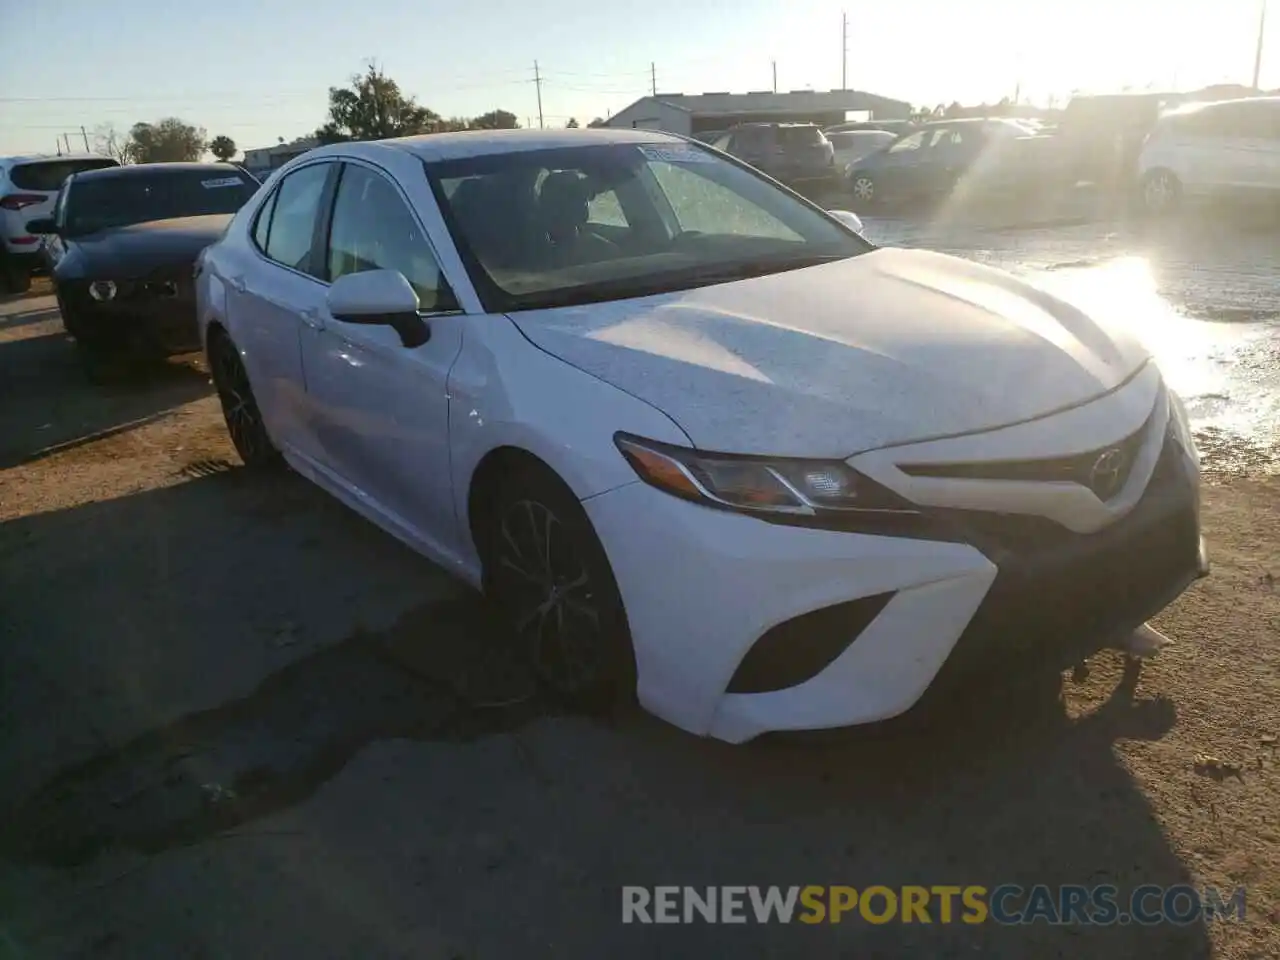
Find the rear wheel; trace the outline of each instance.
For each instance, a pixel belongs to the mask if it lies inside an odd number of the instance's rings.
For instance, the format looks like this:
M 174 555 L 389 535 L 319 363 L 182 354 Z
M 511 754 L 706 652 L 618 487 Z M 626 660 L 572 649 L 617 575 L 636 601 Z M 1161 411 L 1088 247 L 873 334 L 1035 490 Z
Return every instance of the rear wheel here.
M 264 468 L 276 466 L 280 461 L 280 454 L 271 441 L 240 356 L 228 335 L 218 329 L 210 334 L 208 354 L 210 368 L 232 442 L 245 465 L 252 468 Z
M 1169 170 L 1157 169 L 1149 172 L 1142 180 L 1142 198 L 1143 208 L 1146 213 L 1157 216 L 1169 213 L 1176 209 L 1181 199 L 1181 185 L 1176 175 Z
M 520 655 L 526 659 L 542 684 L 569 706 L 598 714 L 631 701 L 635 690 L 635 666 L 624 608 L 608 559 L 580 503 L 549 469 L 530 465 L 503 479 L 486 505 L 480 540 L 486 594 L 498 604 L 514 629 Z

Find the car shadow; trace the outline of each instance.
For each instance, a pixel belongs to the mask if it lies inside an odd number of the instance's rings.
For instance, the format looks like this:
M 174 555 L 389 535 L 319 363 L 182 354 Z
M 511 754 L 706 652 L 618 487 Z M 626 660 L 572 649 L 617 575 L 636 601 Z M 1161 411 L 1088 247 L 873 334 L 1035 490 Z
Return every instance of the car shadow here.
M 1076 718 L 1063 706 L 1060 677 L 993 671 L 968 691 L 904 722 L 812 738 L 768 738 L 740 748 L 698 739 L 637 714 L 606 720 L 567 716 L 531 682 L 489 612 L 442 573 L 295 476 L 226 469 L 175 486 L 12 521 L 0 526 L 0 557 L 9 590 L 1 648 L 0 854 L 13 862 L 67 868 L 121 847 L 151 854 L 220 837 L 272 814 L 297 819 L 342 873 L 326 877 L 331 890 L 377 890 L 409 915 L 425 912 L 473 955 L 509 955 L 522 943 L 556 943 L 558 956 L 681 957 L 806 954 L 876 956 L 1209 956 L 1204 926 L 1090 927 L 843 923 L 809 931 L 783 926 L 621 926 L 620 886 L 759 884 L 937 885 L 1180 884 L 1190 880 L 1147 802 L 1114 753 L 1117 741 L 1160 739 L 1176 720 L 1172 703 L 1138 695 L 1138 673 L 1102 656 L 1116 683 L 1104 705 Z M 297 884 L 255 887 L 253 908 L 275 918 L 309 916 Z M 452 838 L 497 835 L 508 854 L 479 866 Z M 393 884 L 381 875 L 411 847 L 426 851 L 413 884 Z M 473 770 L 468 763 L 500 744 L 516 744 L 525 762 Z M 358 805 L 336 817 L 323 812 L 339 782 L 358 785 Z M 506 902 L 520 889 L 519 920 L 500 924 L 473 904 Z M 18 914 L 9 932 L 19 941 L 38 939 L 33 918 Z M 203 912 L 186 906 L 187 944 Z
M 209 376 L 193 362 L 158 362 L 120 371 L 99 384 L 90 380 L 70 338 L 60 332 L 0 340 L 0 469 L 5 469 L 153 421 L 211 391 Z M 53 318 L 30 319 L 30 325 Z

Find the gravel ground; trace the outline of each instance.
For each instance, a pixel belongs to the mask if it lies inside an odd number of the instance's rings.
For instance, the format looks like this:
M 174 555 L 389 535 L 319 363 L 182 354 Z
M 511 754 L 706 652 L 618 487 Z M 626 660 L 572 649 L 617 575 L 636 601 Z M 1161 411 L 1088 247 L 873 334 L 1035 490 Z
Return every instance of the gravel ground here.
M 1215 569 L 1157 621 L 1177 644 L 1136 672 L 1109 653 L 1069 680 L 992 671 L 982 684 L 914 722 L 815 738 L 767 739 L 740 749 L 697 740 L 640 715 L 605 723 L 563 715 L 493 652 L 495 632 L 482 607 L 452 580 L 294 476 L 260 480 L 239 469 L 198 361 L 176 361 L 142 379 L 97 388 L 84 381 L 45 287 L 0 304 L 0 957 L 513 957 L 900 956 L 1280 957 L 1280 756 L 1280 485 L 1265 413 L 1275 396 L 1276 237 L 1241 234 L 1211 242 L 1193 230 L 1144 237 L 1081 225 L 1018 230 L 936 222 L 927 227 L 873 220 L 872 235 L 951 250 L 1069 284 L 1073 292 L 1150 308 L 1157 351 L 1192 398 L 1209 470 L 1204 517 Z M 1093 927 L 844 924 L 819 927 L 623 927 L 620 885 L 737 884 L 1187 884 L 1249 888 L 1244 923 Z

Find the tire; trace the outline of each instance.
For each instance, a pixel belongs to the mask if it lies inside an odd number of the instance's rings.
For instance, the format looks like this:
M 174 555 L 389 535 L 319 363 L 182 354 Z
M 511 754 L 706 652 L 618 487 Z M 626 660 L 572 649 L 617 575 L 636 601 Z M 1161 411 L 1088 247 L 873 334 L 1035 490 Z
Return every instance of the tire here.
M 1181 183 L 1175 174 L 1166 169 L 1156 169 L 1148 172 L 1141 181 L 1141 202 L 1143 211 L 1150 216 L 1162 216 L 1172 213 L 1180 204 L 1182 192 Z
M 14 261 L 11 257 L 0 251 L 0 292 L 11 294 L 24 294 L 30 290 L 32 280 L 30 271 Z
M 855 171 L 850 178 L 850 187 L 855 207 L 859 209 L 869 209 L 879 201 L 877 185 L 874 179 L 870 173 L 859 171 Z
M 486 594 L 513 627 L 518 656 L 527 662 L 540 684 L 566 707 L 591 714 L 610 713 L 634 702 L 636 677 L 634 657 L 624 607 L 610 564 L 583 508 L 561 480 L 547 468 L 530 464 L 504 477 L 482 507 L 483 522 L 478 534 Z
M 271 440 L 238 351 L 226 333 L 215 330 L 210 336 L 208 348 L 208 363 L 232 442 L 245 466 L 254 469 L 268 469 L 277 467 L 282 461 L 281 455 Z

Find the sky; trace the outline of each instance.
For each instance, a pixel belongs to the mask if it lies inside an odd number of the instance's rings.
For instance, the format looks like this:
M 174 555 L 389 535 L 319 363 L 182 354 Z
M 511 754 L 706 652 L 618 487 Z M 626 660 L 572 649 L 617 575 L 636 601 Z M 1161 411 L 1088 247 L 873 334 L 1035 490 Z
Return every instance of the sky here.
M 0 155 L 52 151 L 63 132 L 82 150 L 81 125 L 92 147 L 95 130 L 174 116 L 233 139 L 242 150 L 310 134 L 325 118 L 328 87 L 344 84 L 371 59 L 422 104 L 445 116 L 471 116 L 496 108 L 512 111 L 522 124 L 539 124 L 534 61 L 542 77 L 543 122 L 550 127 L 609 115 L 650 91 L 652 63 L 659 92 L 770 90 L 776 63 L 778 90 L 840 88 L 842 14 L 848 15 L 848 86 L 919 104 L 995 101 L 1018 92 L 1036 102 L 1063 101 L 1074 91 L 1117 92 L 1124 88 L 1194 89 L 1211 83 L 1251 81 L 1261 0 L 751 0 L 696 2 L 689 0 L 465 0 L 199 0 L 0 0 Z M 1280 0 L 1272 0 L 1262 72 L 1263 88 L 1280 88 Z

